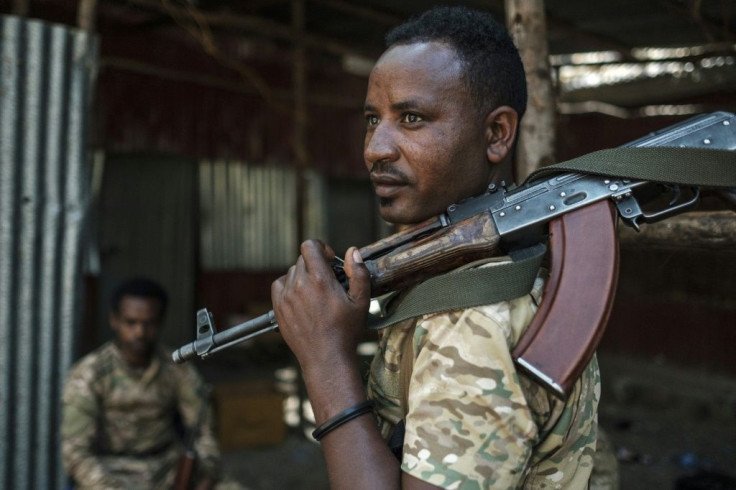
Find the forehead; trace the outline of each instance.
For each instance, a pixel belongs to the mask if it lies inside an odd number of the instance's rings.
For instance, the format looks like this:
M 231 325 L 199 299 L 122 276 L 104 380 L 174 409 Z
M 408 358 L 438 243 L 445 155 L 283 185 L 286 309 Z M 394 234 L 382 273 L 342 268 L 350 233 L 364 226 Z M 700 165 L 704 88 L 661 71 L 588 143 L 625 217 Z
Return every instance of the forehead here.
M 149 317 L 154 316 L 158 316 L 160 311 L 160 302 L 155 298 L 137 296 L 125 295 L 120 299 L 118 311 L 121 316 L 144 316 Z
M 392 102 L 423 97 L 449 99 L 447 98 L 464 99 L 468 98 L 462 79 L 463 73 L 462 63 L 454 49 L 446 43 L 438 42 L 422 42 L 403 45 L 396 45 L 388 49 L 377 62 L 370 75 L 367 99 L 384 97 L 390 98 Z

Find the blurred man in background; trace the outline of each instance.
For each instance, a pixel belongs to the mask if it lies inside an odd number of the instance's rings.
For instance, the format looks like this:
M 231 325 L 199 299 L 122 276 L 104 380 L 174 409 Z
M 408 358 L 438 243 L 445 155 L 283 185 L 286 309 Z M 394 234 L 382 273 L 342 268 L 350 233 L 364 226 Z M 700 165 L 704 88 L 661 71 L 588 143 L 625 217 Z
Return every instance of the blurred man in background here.
M 64 467 L 80 489 L 133 489 L 172 488 L 176 479 L 177 463 L 184 449 L 182 433 L 190 434 L 197 457 L 193 489 L 213 488 L 219 472 L 220 456 L 213 430 L 212 416 L 203 380 L 191 364 L 177 365 L 171 361 L 171 353 L 159 345 L 160 332 L 167 304 L 167 294 L 160 285 L 147 278 L 133 278 L 122 283 L 112 295 L 109 319 L 114 338 L 73 365 L 63 393 L 62 450 Z

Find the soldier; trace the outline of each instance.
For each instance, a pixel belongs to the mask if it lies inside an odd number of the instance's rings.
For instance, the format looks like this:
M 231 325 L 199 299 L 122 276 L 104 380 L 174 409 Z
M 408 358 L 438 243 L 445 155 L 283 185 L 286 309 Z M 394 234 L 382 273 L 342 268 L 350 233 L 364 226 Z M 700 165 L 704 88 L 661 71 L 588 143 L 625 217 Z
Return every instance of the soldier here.
M 71 370 L 63 393 L 62 452 L 64 467 L 80 489 L 138 489 L 171 488 L 174 483 L 177 461 L 183 449 L 177 416 L 185 427 L 199 430 L 196 441 L 198 489 L 211 488 L 219 469 L 219 453 L 207 402 L 202 396 L 204 386 L 203 381 L 192 366 L 172 364 L 170 352 L 158 345 L 160 329 L 167 304 L 167 294 L 158 284 L 146 278 L 135 278 L 122 283 L 112 296 L 109 318 L 114 338 L 76 363 Z M 200 410 L 205 410 L 202 424 L 197 428 Z
M 588 488 L 595 453 L 600 382 L 596 358 L 588 365 L 566 402 L 557 399 L 515 368 L 510 353 L 534 315 L 544 283 L 541 274 L 531 294 L 511 301 L 413 318 L 394 325 L 381 334 L 379 348 L 371 366 L 367 394 L 357 361 L 356 347 L 364 333 L 370 293 L 369 275 L 356 248 L 349 249 L 344 259 L 350 288 L 346 292 L 335 279 L 329 263 L 335 253 L 320 242 L 306 241 L 296 264 L 272 285 L 272 299 L 280 331 L 299 361 L 318 426 L 314 436 L 321 440 L 332 488 L 573 489 Z M 388 47 L 371 71 L 365 103 L 366 131 L 364 157 L 380 206 L 381 216 L 400 230 L 443 212 L 448 205 L 484 192 L 489 184 L 512 183 L 511 159 L 519 122 L 526 105 L 525 75 L 519 55 L 504 27 L 488 15 L 461 7 L 433 9 L 390 32 L 386 39 Z M 388 447 L 398 440 L 398 458 Z

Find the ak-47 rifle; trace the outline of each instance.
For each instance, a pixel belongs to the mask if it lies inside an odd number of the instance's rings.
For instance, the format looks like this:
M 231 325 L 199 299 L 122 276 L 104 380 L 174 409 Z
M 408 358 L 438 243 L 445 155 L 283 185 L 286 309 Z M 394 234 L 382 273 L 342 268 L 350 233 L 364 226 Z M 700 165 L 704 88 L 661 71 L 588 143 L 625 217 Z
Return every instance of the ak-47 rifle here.
M 699 201 L 701 188 L 736 189 L 736 117 L 730 113 L 716 112 L 695 117 L 607 152 L 615 152 L 603 165 L 589 169 L 591 159 L 577 159 L 554 166 L 559 173 L 543 178 L 534 173 L 521 187 L 511 190 L 491 184 L 485 194 L 450 206 L 443 214 L 359 250 L 371 275 L 371 288 L 374 296 L 390 291 L 396 291 L 477 260 L 505 254 L 549 238 L 551 259 L 550 275 L 539 311 L 512 354 L 517 365 L 557 396 L 564 399 L 593 354 L 602 335 L 610 313 L 618 274 L 617 214 L 627 224 L 639 230 L 639 222 L 652 223 L 693 208 Z M 203 358 L 258 335 L 278 328 L 273 311 L 218 333 L 208 309 L 197 311 L 197 340 L 174 351 L 173 360 L 180 363 L 196 356 Z M 686 155 L 703 161 L 717 154 L 713 161 L 726 157 L 726 175 L 715 174 L 709 167 L 696 173 L 700 161 L 684 161 L 677 147 L 687 151 L 700 148 L 730 151 L 696 152 Z M 333 267 L 339 280 L 345 284 L 344 273 L 337 263 Z M 648 160 L 665 154 L 664 161 L 639 161 L 642 153 Z M 656 212 L 649 211 L 646 204 L 661 204 Z M 629 167 L 618 166 L 619 160 L 629 160 Z M 626 147 L 641 148 L 637 153 L 628 152 Z M 540 171 L 549 176 L 549 167 Z

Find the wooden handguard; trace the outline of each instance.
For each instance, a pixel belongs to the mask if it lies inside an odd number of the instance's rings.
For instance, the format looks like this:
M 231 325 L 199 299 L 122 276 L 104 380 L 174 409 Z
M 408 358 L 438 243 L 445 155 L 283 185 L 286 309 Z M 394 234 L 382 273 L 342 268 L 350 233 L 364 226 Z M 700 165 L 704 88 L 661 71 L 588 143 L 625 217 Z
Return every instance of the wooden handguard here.
M 400 246 L 386 254 L 364 262 L 371 274 L 371 290 L 374 295 L 393 290 L 397 290 L 477 260 L 501 254 L 500 239 L 490 211 L 484 211 L 451 226 L 439 228 L 435 221 L 429 221 L 411 230 L 413 241 L 406 246 Z M 367 247 L 360 250 L 362 257 L 371 257 L 375 252 Z M 386 240 L 371 247 L 385 247 L 384 241 L 393 247 L 394 243 Z M 431 234 L 424 236 L 416 231 L 432 230 Z M 395 235 L 388 240 L 397 241 Z
M 541 304 L 532 322 L 511 354 L 520 368 L 563 400 L 568 397 L 576 381 L 590 361 L 605 330 L 611 311 L 618 275 L 618 251 L 617 214 L 611 201 L 605 200 L 566 214 L 552 221 L 549 226 L 551 263 L 550 276 L 545 288 Z

